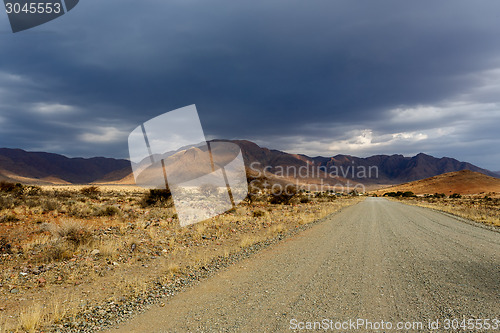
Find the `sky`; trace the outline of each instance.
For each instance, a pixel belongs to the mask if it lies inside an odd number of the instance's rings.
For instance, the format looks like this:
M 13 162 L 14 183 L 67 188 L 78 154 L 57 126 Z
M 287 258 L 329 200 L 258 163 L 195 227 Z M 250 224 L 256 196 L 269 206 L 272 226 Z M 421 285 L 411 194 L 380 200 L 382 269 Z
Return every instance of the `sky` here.
M 265 147 L 312 156 L 346 154 L 363 157 L 379 154 L 402 154 L 408 157 L 422 152 L 438 157 L 449 156 L 495 171 L 500 170 L 500 45 L 500 3 L 496 0 L 470 1 L 264 0 L 249 1 L 219 0 L 82 0 L 71 12 L 39 27 L 13 34 L 4 11 L 0 13 L 0 147 L 59 153 L 68 156 L 128 158 L 127 137 L 132 130 L 145 121 L 172 110 L 196 103 L 206 138 L 247 139 Z

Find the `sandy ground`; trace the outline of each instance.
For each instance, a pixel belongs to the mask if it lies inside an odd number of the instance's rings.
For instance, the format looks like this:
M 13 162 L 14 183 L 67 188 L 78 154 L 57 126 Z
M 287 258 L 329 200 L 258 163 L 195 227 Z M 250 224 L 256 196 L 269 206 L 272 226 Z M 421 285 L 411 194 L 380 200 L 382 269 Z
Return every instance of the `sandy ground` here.
M 409 206 L 379 198 L 369 198 L 361 203 L 346 209 L 307 231 L 267 249 L 172 298 L 165 306 L 154 307 L 111 332 L 278 332 L 289 331 L 301 322 L 331 320 L 330 325 L 339 321 L 366 319 L 374 323 L 384 321 L 394 325 L 392 331 L 428 331 L 428 320 L 439 320 L 441 332 L 449 319 L 476 318 L 492 320 L 499 317 L 500 291 L 500 233 L 476 227 L 453 218 L 424 208 Z M 397 322 L 412 322 L 413 329 L 396 330 Z M 365 327 L 356 330 L 348 329 L 344 331 L 373 331 Z

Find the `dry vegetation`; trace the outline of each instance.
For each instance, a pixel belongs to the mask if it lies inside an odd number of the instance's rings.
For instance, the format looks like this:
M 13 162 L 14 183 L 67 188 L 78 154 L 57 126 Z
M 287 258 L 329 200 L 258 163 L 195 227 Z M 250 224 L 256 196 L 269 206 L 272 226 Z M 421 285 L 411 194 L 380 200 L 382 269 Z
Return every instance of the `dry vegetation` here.
M 451 194 L 449 197 L 442 193 L 434 193 L 436 194 L 414 197 L 400 197 L 402 202 L 443 211 L 463 218 L 493 226 L 500 227 L 500 197 L 495 193 L 483 193 L 479 195 L 469 195 L 463 196 L 459 194 Z
M 176 214 L 169 197 L 160 191 L 147 191 L 121 187 L 67 186 L 44 188 L 6 183 L 0 183 L 0 332 L 21 331 L 35 332 L 44 327 L 49 330 L 104 303 L 119 304 L 134 296 L 147 292 L 153 283 L 169 284 L 180 274 L 202 266 L 216 257 L 225 257 L 242 249 L 323 217 L 345 206 L 353 204 L 357 199 L 346 197 L 338 198 L 330 193 L 313 194 L 295 192 L 292 197 L 281 198 L 264 194 L 254 194 L 237 208 L 215 218 L 184 228 L 179 227 Z

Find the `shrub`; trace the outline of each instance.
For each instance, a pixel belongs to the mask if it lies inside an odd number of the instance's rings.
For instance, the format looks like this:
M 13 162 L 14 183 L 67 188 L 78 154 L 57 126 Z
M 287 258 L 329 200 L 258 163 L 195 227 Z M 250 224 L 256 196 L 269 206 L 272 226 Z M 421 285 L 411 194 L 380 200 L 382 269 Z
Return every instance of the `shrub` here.
M 258 200 L 259 200 L 261 191 L 259 187 L 255 186 L 255 184 L 251 183 L 248 184 L 247 195 L 245 199 L 248 203 L 252 203 Z
M 86 196 L 93 198 L 97 198 L 98 197 L 100 193 L 100 189 L 96 186 L 89 186 L 81 189 L 80 192 L 81 193 Z
M 10 243 L 8 242 L 6 237 L 1 237 L 0 240 L 0 253 L 11 253 L 11 247 L 12 247 Z
M 121 213 L 120 209 L 115 206 L 105 206 L 98 210 L 95 214 L 97 216 L 107 216 L 112 217 L 110 216 L 120 215 Z
M 77 246 L 89 243 L 92 238 L 92 234 L 89 228 L 75 221 L 66 221 L 55 227 L 54 232 L 58 236 L 64 240 L 76 247 Z
M 14 199 L 10 196 L 1 196 L 0 199 L 0 210 L 3 209 L 10 209 L 14 207 L 16 203 Z
M 349 193 L 351 196 L 358 196 L 359 194 L 359 192 L 355 189 L 353 190 Z M 398 193 L 400 193 L 399 191 Z
M 265 216 L 266 212 L 262 210 L 257 210 L 253 212 L 253 217 L 260 217 Z
M 23 185 L 20 183 L 14 183 L 3 181 L 1 181 L 0 184 L 0 191 L 3 192 L 8 193 L 12 193 L 16 194 L 18 193 L 22 193 L 23 189 Z
M 74 193 L 74 192 L 69 191 L 65 190 L 54 190 L 53 192 L 53 196 L 57 198 L 62 198 L 67 199 L 73 197 Z M 82 189 L 80 192 L 83 194 Z
M 462 197 L 461 194 L 457 193 L 453 193 L 449 198 L 453 199 L 457 199 Z
M 69 209 L 68 215 L 80 218 L 85 218 L 90 217 L 93 213 L 93 206 L 89 205 L 85 205 L 81 203 L 71 205 Z
M 42 189 L 38 186 L 30 185 L 28 186 L 24 186 L 23 189 L 23 194 L 30 196 L 33 196 L 42 194 Z
M 300 203 L 308 203 L 312 200 L 307 196 L 304 196 L 300 198 Z
M 49 199 L 42 202 L 42 209 L 45 211 L 53 211 L 60 208 L 61 204 L 58 201 Z
M 281 186 L 277 188 L 273 186 L 273 191 L 271 195 L 270 203 L 273 204 L 289 204 L 292 199 L 296 196 L 297 192 L 297 187 L 288 185 L 282 188 Z
M 144 196 L 140 203 L 142 205 L 141 206 L 145 207 L 154 205 L 159 204 L 166 204 L 169 199 L 171 198 L 172 194 L 170 190 L 168 189 L 150 189 Z
M 414 197 L 416 196 L 412 191 L 400 192 L 402 191 L 398 191 L 396 192 L 387 192 L 382 196 L 397 197 Z
M 25 203 L 26 206 L 31 208 L 36 207 L 40 205 L 40 202 L 37 200 L 26 200 Z
M 0 223 L 3 223 L 16 222 L 20 221 L 20 219 L 13 215 L 9 215 L 11 214 L 0 217 Z
M 70 259 L 73 255 L 72 251 L 70 250 L 66 244 L 59 243 L 55 243 L 55 244 L 48 246 L 44 251 L 42 255 L 43 261 L 48 262 L 63 260 Z

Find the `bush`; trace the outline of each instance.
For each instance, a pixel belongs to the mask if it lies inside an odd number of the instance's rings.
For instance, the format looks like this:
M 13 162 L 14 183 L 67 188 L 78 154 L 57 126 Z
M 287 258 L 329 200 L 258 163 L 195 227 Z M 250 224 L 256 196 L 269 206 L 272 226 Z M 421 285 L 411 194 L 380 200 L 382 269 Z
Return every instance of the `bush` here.
M 81 193 L 86 196 L 93 198 L 97 198 L 98 197 L 100 193 L 100 189 L 96 186 L 89 186 L 81 189 L 80 192 Z
M 48 262 L 64 260 L 71 259 L 73 255 L 72 251 L 70 250 L 66 244 L 57 243 L 52 245 L 51 245 L 46 248 L 43 253 L 42 256 L 43 261 Z
M 248 191 L 247 196 L 246 195 L 245 199 L 248 203 L 252 203 L 256 201 L 257 201 L 259 196 L 258 195 L 256 192 L 252 192 Z
M 172 194 L 170 190 L 168 189 L 150 189 L 144 196 L 140 203 L 142 207 L 152 206 L 158 204 L 166 204 L 169 199 L 171 198 Z
M 24 186 L 23 190 L 23 194 L 30 196 L 33 196 L 42 194 L 42 189 L 38 186 L 28 185 L 30 186 Z
M 16 222 L 20 221 L 20 219 L 13 215 L 7 215 L 0 217 L 0 223 L 3 223 Z
M 0 192 L 10 193 L 19 194 L 17 193 L 22 193 L 23 189 L 23 185 L 20 183 L 14 183 L 3 181 L 1 181 L 0 184 Z
M 382 196 L 397 197 L 416 197 L 416 195 L 411 191 L 401 192 L 403 191 L 399 191 L 397 192 L 387 192 Z
M 92 238 L 92 234 L 89 228 L 75 221 L 66 221 L 55 227 L 54 232 L 55 234 L 74 246 L 77 246 L 89 243 Z
M 53 192 L 53 196 L 56 198 L 67 199 L 72 198 L 74 194 L 75 193 L 70 191 L 64 190 L 54 190 Z M 82 191 L 83 189 L 79 191 L 83 194 L 84 194 Z
M 77 204 L 71 205 L 69 208 L 68 215 L 80 218 L 87 218 L 94 214 L 93 207 L 94 209 L 94 207 L 90 205 L 86 205 L 79 203 Z
M 0 199 L 0 210 L 3 209 L 12 209 L 16 204 L 15 199 L 10 196 L 1 196 Z
M 36 207 L 40 206 L 40 202 L 38 200 L 34 200 L 30 199 L 25 201 L 25 205 L 30 208 Z
M 449 198 L 454 199 L 458 199 L 462 197 L 461 194 L 457 193 L 453 193 Z
M 247 195 L 245 199 L 248 203 L 252 203 L 259 200 L 260 199 L 262 199 L 261 193 L 261 187 L 256 185 L 255 183 L 248 183 Z
M 53 211 L 60 208 L 61 204 L 58 201 L 49 199 L 42 202 L 42 209 L 47 212 L 48 211 Z
M 11 253 L 11 247 L 12 247 L 10 243 L 8 242 L 6 237 L 1 237 L 0 240 L 0 253 Z
M 110 216 L 120 215 L 121 213 L 120 209 L 114 206 L 105 206 L 98 210 L 95 214 L 97 216 L 105 216 L 112 217 Z
M 300 203 L 307 203 L 311 202 L 311 200 L 308 196 L 304 196 L 300 198 Z
M 272 204 L 289 204 L 292 199 L 296 196 L 297 192 L 297 188 L 294 186 L 286 185 L 288 186 L 281 187 L 281 186 L 277 188 L 273 186 L 273 191 L 271 195 L 270 202 Z
M 266 212 L 262 210 L 257 210 L 253 212 L 253 217 L 261 217 L 266 215 Z

